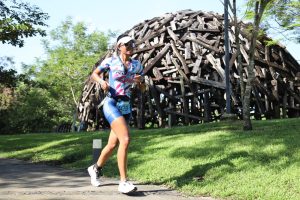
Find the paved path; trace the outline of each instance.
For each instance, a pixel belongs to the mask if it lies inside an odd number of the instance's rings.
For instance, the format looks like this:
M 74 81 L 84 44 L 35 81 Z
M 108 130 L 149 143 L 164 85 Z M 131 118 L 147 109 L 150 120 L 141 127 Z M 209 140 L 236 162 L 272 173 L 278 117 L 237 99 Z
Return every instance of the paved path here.
M 126 200 L 131 199 L 154 200 L 214 200 L 209 197 L 186 197 L 175 191 L 160 186 L 152 185 L 147 185 L 135 183 L 139 190 L 131 196 L 117 193 L 118 179 L 103 178 L 103 183 L 101 187 L 94 187 L 90 185 L 90 180 L 87 172 L 79 171 L 67 170 L 60 167 L 35 164 L 19 160 L 11 159 L 4 159 L 0 158 L 0 200 L 85 200 Z

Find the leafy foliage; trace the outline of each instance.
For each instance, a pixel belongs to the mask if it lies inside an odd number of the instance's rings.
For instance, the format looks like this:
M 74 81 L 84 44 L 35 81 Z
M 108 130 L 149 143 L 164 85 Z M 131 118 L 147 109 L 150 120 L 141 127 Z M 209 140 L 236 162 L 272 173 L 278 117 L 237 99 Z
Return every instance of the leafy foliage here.
M 20 132 L 52 131 L 54 127 L 62 123 L 71 122 L 75 113 L 76 102 L 80 96 L 83 84 L 94 65 L 98 60 L 100 56 L 106 53 L 108 44 L 109 37 L 102 32 L 94 31 L 89 33 L 87 25 L 82 22 L 74 24 L 71 18 L 67 18 L 59 27 L 50 32 L 50 39 L 43 42 L 47 57 L 45 60 L 37 60 L 35 64 L 30 66 L 24 66 L 24 73 L 18 83 L 15 89 L 14 102 L 6 116 L 6 129 L 3 129 L 3 132 L 8 133 L 12 130 Z
M 31 132 L 42 131 L 47 130 L 48 131 L 53 128 L 53 124 L 57 124 L 57 119 L 60 113 L 59 107 L 56 106 L 56 103 L 47 90 L 42 88 L 30 86 L 21 82 L 17 88 L 15 92 L 15 96 L 16 98 L 14 103 L 10 109 L 10 113 L 8 115 L 9 119 L 8 123 L 9 127 L 12 127 L 19 132 Z
M 30 37 L 34 36 L 38 34 L 45 37 L 46 33 L 45 30 L 41 29 L 42 26 L 46 26 L 45 21 L 49 18 L 48 14 L 41 11 L 39 7 L 15 0 L 2 0 L 0 3 L 0 41 L 3 43 L 7 43 L 16 46 L 22 47 L 24 44 L 24 38 Z
M 295 40 L 296 42 L 300 42 L 300 1 L 296 0 L 263 0 L 262 3 L 266 4 L 265 8 L 260 25 L 261 30 L 264 30 L 264 33 L 269 33 L 275 36 L 282 35 L 281 39 L 291 40 Z M 257 0 L 248 0 L 247 5 L 249 9 L 246 11 L 245 15 L 247 19 L 254 19 L 254 7 Z M 275 44 L 277 41 L 269 41 L 269 45 Z
M 4 87 L 15 87 L 16 85 L 17 79 L 18 79 L 17 75 L 17 71 L 11 68 L 11 65 L 12 67 L 14 63 L 12 59 L 8 57 L 0 57 L 0 85 L 2 85 Z
M 19 77 L 19 75 L 17 75 L 17 71 L 11 68 L 12 67 L 14 63 L 12 59 L 8 57 L 0 57 L 0 114 L 3 116 L 5 110 L 8 109 L 12 102 L 13 98 L 13 88 L 16 87 Z
M 45 60 L 39 59 L 32 65 L 24 66 L 22 75 L 16 75 L 16 70 L 6 71 L 5 79 L 12 78 L 4 81 L 11 86 L 12 95 L 11 104 L 1 111 L 0 124 L 0 133 L 11 133 L 16 132 L 21 133 L 43 131 L 52 131 L 55 127 L 62 123 L 71 122 L 75 113 L 76 102 L 80 96 L 84 82 L 101 55 L 106 54 L 110 34 L 107 35 L 102 32 L 96 31 L 89 32 L 87 25 L 83 22 L 73 23 L 72 18 L 68 18 L 58 27 L 50 32 L 50 39 L 43 42 L 47 57 Z M 1 62 L 6 66 L 9 62 Z
M 107 50 L 108 41 L 109 37 L 102 32 L 94 31 L 92 33 L 88 33 L 88 26 L 82 22 L 73 23 L 71 18 L 67 18 L 61 25 L 50 33 L 51 41 L 54 45 L 50 46 L 50 41 L 44 41 L 44 45 L 48 59 L 40 63 L 36 66 L 37 72 L 35 76 L 36 80 L 37 81 L 47 86 L 52 95 L 60 104 L 65 106 L 65 110 L 69 111 L 74 110 L 77 101 L 81 93 L 84 81 L 85 81 L 92 68 L 101 55 L 103 55 Z

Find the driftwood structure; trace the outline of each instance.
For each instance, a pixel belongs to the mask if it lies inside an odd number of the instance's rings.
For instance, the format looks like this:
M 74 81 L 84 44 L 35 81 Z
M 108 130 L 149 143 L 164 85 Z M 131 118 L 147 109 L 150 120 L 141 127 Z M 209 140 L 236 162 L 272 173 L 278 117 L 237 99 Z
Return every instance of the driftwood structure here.
M 225 98 L 224 29 L 223 16 L 215 13 L 189 10 L 185 10 L 174 13 L 168 13 L 163 16 L 144 21 L 125 32 L 136 39 L 137 45 L 133 57 L 140 60 L 144 67 L 144 72 L 146 76 L 147 90 L 143 95 L 136 90 L 132 98 L 133 108 L 133 119 L 131 125 L 140 128 L 147 126 L 162 127 L 182 124 L 184 125 L 214 121 L 219 119 L 225 111 Z M 256 119 L 264 118 L 268 119 L 275 118 L 298 117 L 300 109 L 300 65 L 284 47 L 278 45 L 270 46 L 263 45 L 266 38 L 259 38 L 255 53 L 255 80 L 251 96 L 251 115 Z M 97 107 L 104 95 L 99 86 L 89 78 L 84 87 L 78 108 L 79 117 L 80 121 L 96 125 L 97 128 L 103 128 L 107 126 L 102 113 Z M 229 28 L 230 48 L 230 64 L 231 102 L 232 112 L 241 118 L 242 107 L 240 91 L 240 78 L 237 66 L 237 54 L 235 40 L 235 27 L 231 24 Z M 249 58 L 250 38 L 246 30 L 246 25 L 242 25 L 240 34 L 242 63 L 244 68 L 243 74 L 248 74 L 246 67 L 249 63 Z M 105 57 L 101 58 L 95 66 L 106 57 L 111 56 L 115 50 L 111 50 Z

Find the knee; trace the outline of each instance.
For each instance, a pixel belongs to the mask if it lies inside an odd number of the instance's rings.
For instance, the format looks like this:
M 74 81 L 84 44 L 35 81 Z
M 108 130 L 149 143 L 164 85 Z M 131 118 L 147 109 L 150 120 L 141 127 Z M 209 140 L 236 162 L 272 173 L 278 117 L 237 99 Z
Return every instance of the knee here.
M 127 136 L 120 139 L 120 144 L 121 144 L 127 148 L 129 146 L 130 142 L 130 138 L 131 137 Z
M 107 144 L 107 149 L 108 147 L 109 151 L 111 151 L 115 149 L 118 143 L 109 143 L 111 144 Z

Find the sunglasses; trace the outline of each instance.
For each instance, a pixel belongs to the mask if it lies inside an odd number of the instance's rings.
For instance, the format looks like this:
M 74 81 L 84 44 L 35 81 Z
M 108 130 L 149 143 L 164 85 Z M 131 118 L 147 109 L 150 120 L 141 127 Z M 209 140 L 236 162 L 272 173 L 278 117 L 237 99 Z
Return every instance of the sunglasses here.
M 125 47 L 128 48 L 135 48 L 136 46 L 134 42 L 130 41 L 130 42 L 124 44 Z

